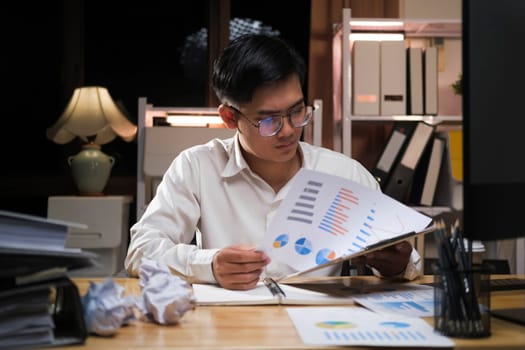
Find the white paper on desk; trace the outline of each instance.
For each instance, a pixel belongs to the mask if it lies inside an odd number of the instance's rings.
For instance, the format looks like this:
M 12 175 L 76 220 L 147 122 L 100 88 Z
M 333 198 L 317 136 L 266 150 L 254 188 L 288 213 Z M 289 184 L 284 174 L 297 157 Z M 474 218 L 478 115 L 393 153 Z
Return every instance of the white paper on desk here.
M 363 308 L 355 307 L 302 307 L 294 308 L 288 307 L 287 311 L 303 342 L 308 345 L 350 345 L 396 347 L 453 347 L 454 343 L 446 337 L 434 332 L 433 327 L 421 318 L 378 314 Z
M 364 295 L 358 295 L 354 296 L 354 302 L 363 306 L 375 312 L 415 317 L 434 317 L 434 289 L 430 286 L 410 284 L 410 289 L 404 290 L 398 290 L 372 293 Z
M 421 232 L 428 226 L 432 219 L 380 192 L 344 178 L 302 168 L 294 178 L 289 192 L 279 208 L 265 235 L 262 249 L 275 261 L 284 263 L 301 272 L 329 262 L 341 257 L 364 251 L 367 246 L 385 240 L 412 232 Z
M 330 304 L 347 305 L 354 304 L 351 295 L 341 296 L 324 293 L 284 284 L 279 284 L 285 296 L 274 296 L 269 289 L 265 286 L 263 282 L 259 282 L 255 288 L 248 290 L 229 290 L 216 285 L 206 284 L 194 284 L 192 285 L 197 305 L 265 305 L 271 304 L 275 305 L 279 304 L 298 305 L 325 305 Z
M 232 305 L 255 304 L 276 304 L 275 299 L 264 283 L 259 282 L 255 288 L 244 291 L 226 289 L 217 285 L 207 284 L 193 284 L 192 286 L 194 295 L 195 295 L 197 305 Z

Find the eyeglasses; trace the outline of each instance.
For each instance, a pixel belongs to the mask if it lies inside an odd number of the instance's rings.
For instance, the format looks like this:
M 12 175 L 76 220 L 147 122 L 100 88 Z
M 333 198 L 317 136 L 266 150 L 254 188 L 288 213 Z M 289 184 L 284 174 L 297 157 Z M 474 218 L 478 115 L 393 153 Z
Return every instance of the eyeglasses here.
M 314 108 L 312 106 L 308 106 L 300 105 L 302 106 L 295 107 L 288 111 L 277 115 L 271 115 L 256 122 L 254 122 L 244 114 L 236 108 L 232 106 L 228 106 L 245 119 L 254 127 L 258 128 L 259 134 L 264 137 L 268 137 L 276 135 L 282 128 L 284 123 L 283 118 L 287 117 L 294 128 L 300 128 L 309 124 L 312 118 Z

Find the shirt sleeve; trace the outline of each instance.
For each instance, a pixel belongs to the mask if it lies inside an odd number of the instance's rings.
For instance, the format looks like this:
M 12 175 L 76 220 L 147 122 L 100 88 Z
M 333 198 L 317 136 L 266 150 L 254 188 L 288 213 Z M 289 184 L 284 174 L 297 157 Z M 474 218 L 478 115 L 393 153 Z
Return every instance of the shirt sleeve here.
M 196 194 L 199 190 L 196 182 L 191 181 L 196 178 L 191 162 L 185 160 L 183 154 L 174 160 L 165 174 L 157 189 L 156 194 L 149 204 L 143 215 L 130 229 L 130 242 L 125 262 L 125 267 L 130 276 L 138 276 L 141 261 L 145 258 L 159 261 L 167 265 L 174 274 L 180 275 L 191 281 L 207 283 L 216 282 L 212 271 L 211 262 L 218 249 L 202 249 L 191 243 L 195 235 L 200 215 L 200 208 Z

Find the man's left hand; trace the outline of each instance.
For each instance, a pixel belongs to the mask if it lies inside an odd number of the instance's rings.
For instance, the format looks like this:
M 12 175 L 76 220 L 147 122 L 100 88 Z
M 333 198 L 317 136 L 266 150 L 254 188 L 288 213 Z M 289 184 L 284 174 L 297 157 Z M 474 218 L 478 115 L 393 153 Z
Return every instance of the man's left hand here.
M 365 264 L 378 270 L 382 276 L 387 277 L 396 276 L 404 272 L 411 255 L 412 249 L 412 245 L 408 242 L 404 241 L 388 247 L 352 259 L 352 264 Z

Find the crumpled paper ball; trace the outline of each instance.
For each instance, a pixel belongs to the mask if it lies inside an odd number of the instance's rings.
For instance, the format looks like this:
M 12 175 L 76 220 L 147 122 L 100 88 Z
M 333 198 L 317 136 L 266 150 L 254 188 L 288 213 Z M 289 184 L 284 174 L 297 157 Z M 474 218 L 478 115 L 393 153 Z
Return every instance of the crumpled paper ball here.
M 88 332 L 94 334 L 105 336 L 110 336 L 116 333 L 121 326 L 126 324 L 135 319 L 134 309 L 137 303 L 136 297 L 130 296 L 123 296 L 124 288 L 114 282 L 111 278 L 107 278 L 101 283 L 90 282 L 90 286 L 87 292 L 82 299 L 84 318 Z
M 178 276 L 172 274 L 167 266 L 152 260 L 144 259 L 141 264 L 139 272 L 139 284 L 142 289 L 142 302 L 139 307 L 144 315 L 150 320 L 160 324 L 177 324 L 187 311 L 194 309 L 195 299 L 191 285 L 186 281 Z

